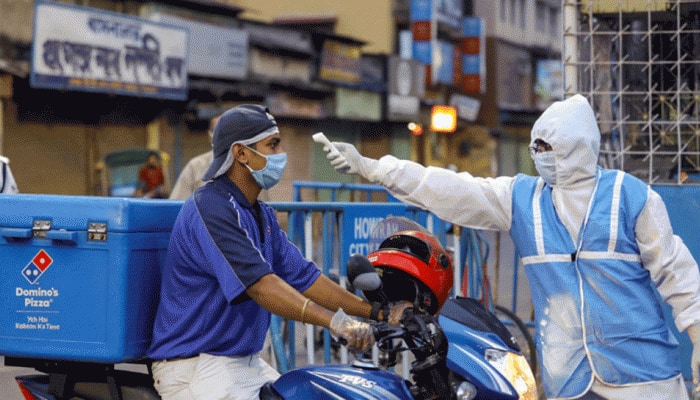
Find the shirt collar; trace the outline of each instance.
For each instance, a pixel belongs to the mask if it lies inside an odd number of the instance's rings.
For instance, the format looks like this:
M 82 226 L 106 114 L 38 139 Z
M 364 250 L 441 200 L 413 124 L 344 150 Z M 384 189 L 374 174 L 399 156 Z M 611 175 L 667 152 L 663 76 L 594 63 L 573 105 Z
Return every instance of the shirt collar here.
M 253 209 L 255 205 L 250 204 L 248 200 L 238 186 L 225 175 L 220 176 L 215 178 L 212 183 L 220 186 L 226 191 L 230 193 L 234 198 L 237 203 L 244 207 L 249 209 Z

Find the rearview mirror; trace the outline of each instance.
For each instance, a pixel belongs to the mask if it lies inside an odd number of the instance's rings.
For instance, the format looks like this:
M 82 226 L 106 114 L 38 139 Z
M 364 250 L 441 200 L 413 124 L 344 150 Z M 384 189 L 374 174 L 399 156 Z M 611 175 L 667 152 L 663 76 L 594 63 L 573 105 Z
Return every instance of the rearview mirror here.
M 371 263 L 366 257 L 358 254 L 354 254 L 349 259 L 347 263 L 347 273 L 349 282 L 355 287 L 353 288 L 363 291 L 373 291 L 381 288 L 382 284 L 381 279 Z

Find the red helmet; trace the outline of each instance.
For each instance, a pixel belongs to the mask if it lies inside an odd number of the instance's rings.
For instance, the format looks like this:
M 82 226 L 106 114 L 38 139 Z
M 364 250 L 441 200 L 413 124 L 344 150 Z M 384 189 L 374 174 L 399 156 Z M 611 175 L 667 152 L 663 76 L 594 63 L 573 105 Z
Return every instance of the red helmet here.
M 432 314 L 437 313 L 448 297 L 453 283 L 453 267 L 451 259 L 438 240 L 428 232 L 423 230 L 404 230 L 395 233 L 385 239 L 379 246 L 377 250 L 369 254 L 368 258 L 382 278 L 382 287 L 390 301 L 407 300 L 412 302 L 418 297 L 426 310 Z

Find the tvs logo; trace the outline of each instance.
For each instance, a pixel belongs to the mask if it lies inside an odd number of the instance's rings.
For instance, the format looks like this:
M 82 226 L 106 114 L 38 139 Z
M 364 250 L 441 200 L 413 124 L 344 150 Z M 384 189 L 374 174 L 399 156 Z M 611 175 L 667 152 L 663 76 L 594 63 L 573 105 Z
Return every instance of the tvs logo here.
M 53 260 L 45 250 L 41 249 L 24 268 L 22 271 L 22 273 L 26 280 L 31 284 L 35 284 L 38 280 L 49 267 L 52 264 Z

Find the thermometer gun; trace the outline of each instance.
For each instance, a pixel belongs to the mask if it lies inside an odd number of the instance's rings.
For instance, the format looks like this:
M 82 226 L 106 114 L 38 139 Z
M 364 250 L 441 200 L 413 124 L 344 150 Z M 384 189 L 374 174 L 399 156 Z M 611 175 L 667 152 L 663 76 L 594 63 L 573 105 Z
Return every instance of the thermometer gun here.
M 318 132 L 313 135 L 312 138 L 315 142 L 322 144 L 328 147 L 328 152 L 337 151 L 335 147 L 326 136 L 322 132 Z

